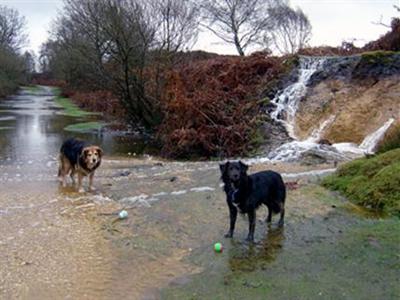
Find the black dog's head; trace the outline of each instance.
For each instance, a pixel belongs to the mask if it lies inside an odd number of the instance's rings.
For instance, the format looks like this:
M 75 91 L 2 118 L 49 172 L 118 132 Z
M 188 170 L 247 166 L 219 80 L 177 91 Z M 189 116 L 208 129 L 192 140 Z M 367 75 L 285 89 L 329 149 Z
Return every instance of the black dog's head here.
M 247 174 L 248 166 L 240 161 L 236 162 L 231 162 L 229 161 L 224 164 L 220 164 L 220 170 L 222 175 L 222 179 L 225 183 L 228 181 L 233 183 L 237 183 L 241 180 L 240 179 L 246 176 L 247 176 Z

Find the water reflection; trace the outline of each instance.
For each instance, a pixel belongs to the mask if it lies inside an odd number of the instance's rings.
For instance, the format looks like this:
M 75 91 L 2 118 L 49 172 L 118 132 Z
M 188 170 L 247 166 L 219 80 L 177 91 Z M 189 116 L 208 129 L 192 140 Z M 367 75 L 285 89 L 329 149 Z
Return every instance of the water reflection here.
M 21 164 L 30 162 L 30 164 L 43 163 L 56 157 L 60 146 L 63 140 L 71 136 L 78 137 L 99 145 L 104 149 L 106 154 L 128 155 L 126 153 L 135 153 L 139 154 L 147 150 L 145 142 L 125 135 L 119 136 L 109 132 L 79 133 L 68 132 L 64 130 L 66 126 L 79 123 L 92 121 L 99 117 L 87 116 L 89 117 L 75 117 L 65 116 L 57 113 L 60 108 L 56 106 L 51 96 L 51 89 L 47 87 L 43 87 L 38 91 L 33 92 L 25 89 L 21 90 L 17 95 L 12 96 L 0 101 L 0 160 L 5 160 L 11 163 L 19 160 Z
M 263 269 L 267 267 L 268 263 L 274 260 L 283 248 L 285 237 L 283 227 L 270 227 L 262 240 L 254 244 L 240 243 L 242 244 L 235 245 L 229 249 L 229 266 L 232 271 L 250 272 L 260 268 Z

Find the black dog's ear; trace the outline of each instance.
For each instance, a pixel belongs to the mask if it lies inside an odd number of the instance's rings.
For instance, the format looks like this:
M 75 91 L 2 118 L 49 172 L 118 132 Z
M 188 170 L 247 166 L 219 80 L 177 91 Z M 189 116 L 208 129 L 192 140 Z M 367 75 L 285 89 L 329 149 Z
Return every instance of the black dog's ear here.
M 222 175 L 223 174 L 226 172 L 226 171 L 228 167 L 229 163 L 229 161 L 224 164 L 219 164 L 220 170 Z
M 244 164 L 243 162 L 239 161 L 240 167 L 241 165 L 241 170 L 244 170 L 242 171 L 247 172 L 248 168 L 248 165 Z

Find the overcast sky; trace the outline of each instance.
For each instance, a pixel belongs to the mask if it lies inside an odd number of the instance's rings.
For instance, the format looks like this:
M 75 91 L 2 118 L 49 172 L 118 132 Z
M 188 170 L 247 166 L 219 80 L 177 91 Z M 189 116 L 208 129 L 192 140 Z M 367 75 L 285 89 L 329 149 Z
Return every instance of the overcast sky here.
M 382 18 L 383 22 L 389 24 L 392 16 L 400 16 L 393 7 L 393 5 L 400 5 L 400 0 L 291 0 L 292 6 L 301 8 L 308 16 L 313 27 L 311 45 L 326 45 L 337 46 L 344 40 L 348 40 L 354 38 L 358 38 L 358 46 L 375 39 L 387 31 L 385 27 L 372 24 L 373 21 L 377 22 Z M 58 12 L 62 7 L 62 0 L 0 0 L 0 4 L 15 8 L 26 18 L 30 43 L 29 48 L 37 51 L 41 43 L 47 39 L 52 20 L 54 19 Z M 222 44 L 209 33 L 204 32 L 200 34 L 199 39 L 194 49 L 200 49 L 212 52 L 231 54 L 236 54 L 234 47 Z

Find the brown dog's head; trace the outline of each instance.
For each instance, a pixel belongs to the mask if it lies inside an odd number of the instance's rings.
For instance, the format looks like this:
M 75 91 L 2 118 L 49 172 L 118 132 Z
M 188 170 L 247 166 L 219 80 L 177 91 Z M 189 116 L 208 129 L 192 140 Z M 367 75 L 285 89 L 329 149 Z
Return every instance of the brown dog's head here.
M 90 146 L 83 148 L 82 153 L 81 155 L 88 169 L 92 169 L 100 164 L 102 155 L 103 155 L 103 152 L 101 148 L 97 146 Z

